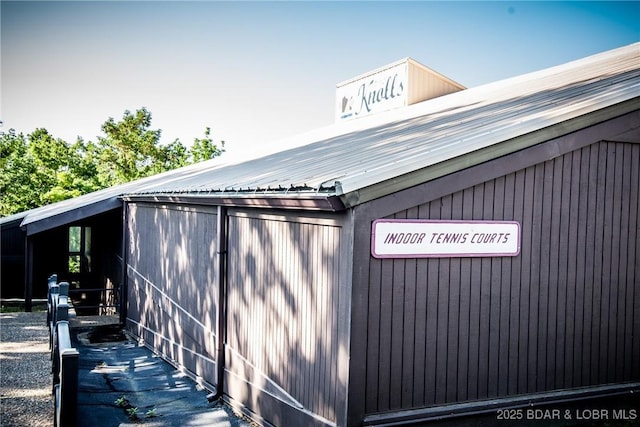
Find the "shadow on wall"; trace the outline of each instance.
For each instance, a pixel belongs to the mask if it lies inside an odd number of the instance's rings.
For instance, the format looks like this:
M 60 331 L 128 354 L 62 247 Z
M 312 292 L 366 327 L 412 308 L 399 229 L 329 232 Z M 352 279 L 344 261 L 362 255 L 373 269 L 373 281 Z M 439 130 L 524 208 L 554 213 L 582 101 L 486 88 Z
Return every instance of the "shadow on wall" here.
M 295 408 L 303 408 L 329 420 L 335 420 L 339 390 L 345 388 L 346 378 L 338 369 L 338 353 L 346 354 L 345 345 L 340 349 L 338 325 L 341 291 L 341 228 L 332 220 L 300 222 L 283 216 L 255 217 L 233 214 L 229 219 L 228 291 L 227 368 L 229 372 L 254 388 L 243 388 L 245 395 L 231 395 L 259 413 L 262 400 L 256 396 L 265 391 L 276 396 Z M 210 383 L 215 383 L 217 301 L 216 216 L 212 209 L 130 205 L 129 218 L 129 318 L 138 323 L 134 328 L 152 346 Z
M 334 224 L 313 222 L 302 222 L 284 217 L 259 218 L 246 216 L 229 216 L 228 329 L 228 346 L 232 355 L 228 368 L 294 407 L 303 408 L 329 420 L 336 420 L 337 395 L 347 382 L 340 378 L 338 360 L 340 343 L 338 325 L 340 303 L 341 253 L 340 240 L 341 228 Z M 261 404 L 257 394 L 250 389 L 247 396 L 236 397 L 256 408 Z
M 209 210 L 186 210 L 158 206 L 130 205 L 129 236 L 130 251 L 128 260 L 129 294 L 129 318 L 138 323 L 135 327 L 149 345 L 210 383 L 215 384 L 215 372 L 217 301 L 215 246 L 215 232 L 216 216 Z

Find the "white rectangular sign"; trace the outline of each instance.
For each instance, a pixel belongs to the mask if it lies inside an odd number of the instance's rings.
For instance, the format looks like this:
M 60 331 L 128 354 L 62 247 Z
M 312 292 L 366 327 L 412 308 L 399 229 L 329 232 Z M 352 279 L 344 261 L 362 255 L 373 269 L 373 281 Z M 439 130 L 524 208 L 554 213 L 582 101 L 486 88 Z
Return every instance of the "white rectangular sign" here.
M 404 61 L 391 67 L 365 76 L 337 87 L 336 92 L 336 121 L 355 118 L 378 112 L 400 107 L 407 105 L 407 88 L 408 63 Z
M 517 256 L 520 251 L 520 223 L 513 221 L 461 221 L 381 219 L 374 221 L 372 229 L 372 242 L 371 251 L 373 256 L 377 258 L 414 258 L 437 257 L 482 257 Z

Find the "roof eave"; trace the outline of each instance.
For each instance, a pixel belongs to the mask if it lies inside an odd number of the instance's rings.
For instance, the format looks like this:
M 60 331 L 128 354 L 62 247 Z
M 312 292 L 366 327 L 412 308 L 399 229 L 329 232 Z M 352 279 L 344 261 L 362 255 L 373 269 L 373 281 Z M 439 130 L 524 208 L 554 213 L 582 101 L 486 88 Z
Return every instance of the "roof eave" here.
M 29 221 L 29 216 L 26 216 L 21 225 L 22 229 L 25 230 L 28 236 L 52 229 L 58 227 L 75 223 L 90 217 L 104 213 L 121 207 L 123 202 L 114 196 L 97 202 L 72 209 L 66 211 L 46 218 L 39 219 L 33 222 Z
M 289 194 L 285 196 L 264 194 L 259 195 L 251 194 L 244 195 L 221 193 L 196 194 L 192 193 L 183 193 L 179 194 L 132 194 L 121 197 L 126 202 L 143 202 L 177 204 L 186 204 L 209 205 L 233 207 L 242 207 L 305 210 L 338 212 L 346 209 L 338 196 L 331 194 L 325 195 Z

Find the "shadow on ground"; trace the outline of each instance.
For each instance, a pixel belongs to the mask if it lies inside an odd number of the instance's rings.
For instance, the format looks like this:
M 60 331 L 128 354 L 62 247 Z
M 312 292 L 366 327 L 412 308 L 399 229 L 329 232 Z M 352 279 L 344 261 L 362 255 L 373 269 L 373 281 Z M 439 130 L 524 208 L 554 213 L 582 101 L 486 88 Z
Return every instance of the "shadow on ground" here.
M 80 354 L 79 365 L 78 426 L 107 427 L 115 426 L 142 425 L 157 427 L 182 426 L 241 427 L 253 425 L 248 421 L 234 414 L 229 407 L 221 403 L 210 403 L 206 397 L 211 393 L 184 374 L 124 333 L 118 324 L 72 327 L 72 341 Z

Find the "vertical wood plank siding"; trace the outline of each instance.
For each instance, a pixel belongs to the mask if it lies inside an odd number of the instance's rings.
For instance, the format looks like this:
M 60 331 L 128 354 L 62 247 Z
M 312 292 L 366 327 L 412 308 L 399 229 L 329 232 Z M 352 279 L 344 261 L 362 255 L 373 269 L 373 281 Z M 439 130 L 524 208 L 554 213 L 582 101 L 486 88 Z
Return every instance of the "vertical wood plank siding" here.
M 243 401 L 255 410 L 261 406 L 256 392 L 266 392 L 291 406 L 334 422 L 344 404 L 345 382 L 339 378 L 339 335 L 347 325 L 339 325 L 340 313 L 345 302 L 341 300 L 341 255 L 345 245 L 341 241 L 341 228 L 332 220 L 313 219 L 309 221 L 294 218 L 230 212 L 228 225 L 229 241 L 228 274 L 228 354 L 226 367 L 232 373 L 229 388 L 237 378 L 251 386 L 244 396 L 239 388 L 230 393 L 236 399 Z M 298 425 L 290 419 L 269 419 L 279 425 Z M 277 410 L 266 415 L 273 418 Z
M 13 222 L 2 224 L 0 231 L 0 255 L 1 259 L 0 278 L 2 285 L 2 298 L 25 298 L 25 241 L 26 233 L 20 227 L 21 219 Z
M 216 384 L 215 358 L 217 341 L 215 336 L 217 317 L 216 215 L 213 211 L 201 209 L 129 204 L 127 269 L 128 283 L 128 293 L 127 326 L 156 350 L 210 383 Z
M 366 413 L 371 413 L 586 386 L 640 380 L 640 176 L 640 144 L 600 142 L 398 213 L 393 218 L 473 220 L 518 220 L 522 227 L 522 250 L 518 257 L 384 260 L 370 258 L 366 364 Z

